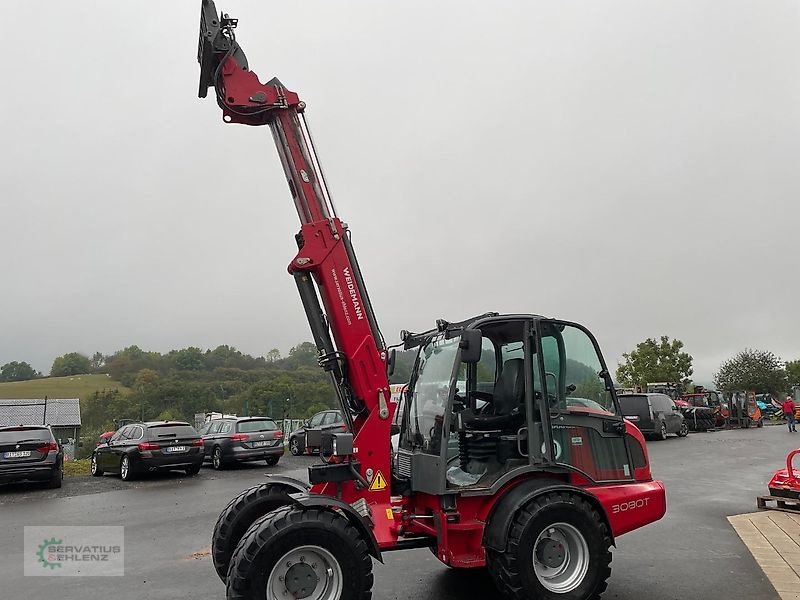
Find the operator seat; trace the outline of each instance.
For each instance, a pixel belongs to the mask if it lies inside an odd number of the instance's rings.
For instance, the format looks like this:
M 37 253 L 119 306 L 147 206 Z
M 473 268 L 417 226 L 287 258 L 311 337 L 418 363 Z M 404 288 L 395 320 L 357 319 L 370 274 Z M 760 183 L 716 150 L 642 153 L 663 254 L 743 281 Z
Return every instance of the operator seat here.
M 491 414 L 478 414 L 465 422 L 465 427 L 470 430 L 483 431 L 497 430 L 506 431 L 511 430 L 516 431 L 525 418 L 524 401 L 525 378 L 524 373 L 524 360 L 520 358 L 506 360 L 494 388 Z
M 466 417 L 463 422 L 463 428 L 459 433 L 459 461 L 461 469 L 467 473 L 480 475 L 499 472 L 500 466 L 512 458 L 521 458 L 519 447 L 519 432 L 526 420 L 524 401 L 525 380 L 523 359 L 510 359 L 505 362 L 494 388 L 492 402 L 483 409 L 485 413 Z

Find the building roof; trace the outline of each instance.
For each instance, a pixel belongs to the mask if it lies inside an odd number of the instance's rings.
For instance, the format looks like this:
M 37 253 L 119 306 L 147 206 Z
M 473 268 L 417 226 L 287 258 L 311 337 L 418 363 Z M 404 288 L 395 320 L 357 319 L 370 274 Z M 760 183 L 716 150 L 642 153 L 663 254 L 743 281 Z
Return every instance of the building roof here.
M 81 426 L 80 404 L 78 398 L 58 399 L 49 398 L 45 399 L 0 399 L 0 426 L 27 425 L 76 426 Z

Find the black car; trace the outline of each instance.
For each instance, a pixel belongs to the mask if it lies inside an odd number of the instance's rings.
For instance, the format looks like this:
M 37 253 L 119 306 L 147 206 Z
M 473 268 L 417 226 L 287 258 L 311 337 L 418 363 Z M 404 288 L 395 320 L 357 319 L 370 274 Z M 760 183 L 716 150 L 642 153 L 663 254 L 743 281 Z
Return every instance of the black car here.
M 665 394 L 657 393 L 643 393 L 639 394 L 619 395 L 619 401 L 624 417 L 637 426 L 645 436 L 654 436 L 658 439 L 665 439 L 669 433 L 674 433 L 681 437 L 685 437 L 688 433 L 688 426 L 678 407 L 670 397 Z
M 62 448 L 55 438 L 50 428 L 46 426 L 14 426 L 12 427 L 0 427 L 0 482 L 4 483 L 14 481 L 38 481 L 47 482 L 49 488 L 58 488 L 62 487 L 64 454 Z
M 123 480 L 130 481 L 138 475 L 159 470 L 183 470 L 189 475 L 197 475 L 204 460 L 203 440 L 195 428 L 188 423 L 175 421 L 159 421 L 128 424 L 116 431 L 114 435 L 95 449 L 91 459 L 91 471 L 93 476 L 101 476 L 106 472 L 119 474 Z
M 290 451 L 295 456 L 311 452 L 318 451 L 319 447 L 312 447 L 307 445 L 307 436 L 306 432 L 311 429 L 326 431 L 346 431 L 346 427 L 341 412 L 337 410 L 330 410 L 317 413 L 301 425 L 301 427 L 290 433 L 288 442 Z
M 204 443 L 206 460 L 210 460 L 214 468 L 219 470 L 234 462 L 265 460 L 268 465 L 276 465 L 283 454 L 283 433 L 274 420 L 264 417 L 228 417 L 210 420 L 200 430 Z

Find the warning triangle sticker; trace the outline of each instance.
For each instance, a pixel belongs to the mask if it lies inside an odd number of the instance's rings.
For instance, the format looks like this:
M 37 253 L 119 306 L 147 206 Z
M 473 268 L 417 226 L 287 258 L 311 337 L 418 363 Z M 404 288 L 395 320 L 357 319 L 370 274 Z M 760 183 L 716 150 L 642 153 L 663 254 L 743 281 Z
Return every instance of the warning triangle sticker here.
M 380 470 L 379 470 L 374 477 L 369 487 L 369 491 L 380 491 L 386 488 L 388 484 L 385 479 Z

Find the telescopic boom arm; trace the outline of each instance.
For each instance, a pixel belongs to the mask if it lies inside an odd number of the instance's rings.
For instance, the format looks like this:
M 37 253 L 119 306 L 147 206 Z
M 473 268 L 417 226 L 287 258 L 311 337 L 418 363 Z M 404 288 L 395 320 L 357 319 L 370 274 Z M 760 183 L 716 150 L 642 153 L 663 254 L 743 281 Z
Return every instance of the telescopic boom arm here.
M 330 373 L 345 417 L 354 436 L 352 470 L 373 474 L 382 473 L 387 481 L 390 469 L 390 434 L 389 387 L 386 367 L 387 353 L 350 239 L 347 225 L 340 220 L 332 203 L 304 116 L 305 103 L 276 78 L 263 85 L 250 69 L 245 56 L 234 35 L 237 20 L 217 13 L 213 0 L 202 0 L 198 60 L 201 67 L 199 97 L 206 97 L 209 88 L 213 88 L 225 122 L 270 127 L 301 225 L 297 235 L 298 253 L 287 268 L 294 277 L 319 354 L 320 365 Z M 385 485 L 372 498 L 380 502 L 388 502 L 389 488 Z M 352 487 L 356 482 L 342 482 L 345 499 Z M 369 483 L 360 475 L 355 479 L 362 486 Z M 322 493 L 326 483 L 313 490 Z

